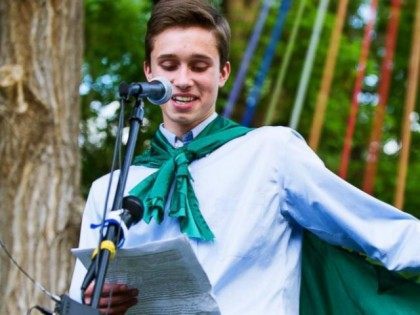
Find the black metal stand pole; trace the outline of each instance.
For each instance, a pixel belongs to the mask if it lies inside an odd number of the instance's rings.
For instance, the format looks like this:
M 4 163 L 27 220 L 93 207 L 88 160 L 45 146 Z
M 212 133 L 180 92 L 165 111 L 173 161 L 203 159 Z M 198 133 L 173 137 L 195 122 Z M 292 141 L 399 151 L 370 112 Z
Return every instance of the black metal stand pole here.
M 90 283 L 95 280 L 92 302 L 90 306 L 81 304 L 71 299 L 66 295 L 62 295 L 60 301 L 56 303 L 55 312 L 61 315 L 75 315 L 84 314 L 99 315 L 98 307 L 101 294 L 105 280 L 110 257 L 110 252 L 107 250 L 99 250 L 88 269 L 88 273 L 93 272 L 84 280 Z M 122 164 L 111 211 L 123 208 L 124 192 L 128 175 L 129 168 L 132 162 L 133 158 L 139 130 L 142 126 L 144 115 L 144 103 L 141 97 L 137 96 L 132 116 L 130 119 L 130 127 L 123 164 Z M 111 224 L 108 228 L 104 237 L 101 241 L 108 240 L 113 242 L 117 246 L 118 241 L 119 227 Z M 133 223 L 133 219 L 137 216 L 135 223 L 142 217 L 142 210 L 136 200 L 125 200 L 127 206 L 136 208 L 135 213 L 129 216 L 131 221 L 127 224 L 130 225 Z
M 129 168 L 132 162 L 138 134 L 139 130 L 142 125 L 144 114 L 144 106 L 142 98 L 137 98 L 135 104 L 132 117 L 130 119 L 130 129 L 123 164 L 120 171 L 119 179 L 116 190 L 113 205 L 111 210 L 117 210 L 122 208 L 123 196 L 126 184 Z M 99 302 L 105 279 L 110 257 L 110 252 L 107 250 L 100 250 L 96 257 L 97 261 L 92 261 L 92 264 L 97 264 L 97 269 L 91 306 L 95 308 L 99 307 Z M 118 243 L 117 237 L 119 228 L 114 225 L 110 225 L 103 240 L 108 240 Z

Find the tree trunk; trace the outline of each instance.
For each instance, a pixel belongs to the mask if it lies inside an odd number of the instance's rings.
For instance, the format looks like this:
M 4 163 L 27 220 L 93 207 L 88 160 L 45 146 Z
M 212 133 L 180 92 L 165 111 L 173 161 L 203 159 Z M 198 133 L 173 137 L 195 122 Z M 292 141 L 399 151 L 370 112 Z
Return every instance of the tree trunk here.
M 82 0 L 0 0 L 0 198 L 1 208 L 0 235 L 13 256 L 30 275 L 54 293 L 61 294 L 67 290 L 73 263 L 69 249 L 76 244 L 82 202 L 79 193 L 79 152 L 78 148 L 79 100 L 78 90 L 83 49 L 83 9 Z M 0 271 L 0 314 L 23 314 L 36 303 L 52 308 L 53 303 L 45 298 L 22 273 L 12 266 L 5 255 L 1 252 Z

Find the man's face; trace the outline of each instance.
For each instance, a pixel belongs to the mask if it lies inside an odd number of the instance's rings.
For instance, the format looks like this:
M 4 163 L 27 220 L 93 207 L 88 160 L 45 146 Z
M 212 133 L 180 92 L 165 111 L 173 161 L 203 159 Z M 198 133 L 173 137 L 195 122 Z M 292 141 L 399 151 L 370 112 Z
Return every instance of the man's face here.
M 230 64 L 228 63 L 221 67 L 216 39 L 212 32 L 199 27 L 189 27 L 185 28 L 177 27 L 168 29 L 155 37 L 150 59 L 150 64 L 144 63 L 144 71 L 148 80 L 158 76 L 164 77 L 172 83 L 173 91 L 173 96 L 166 104 L 162 105 L 163 121 L 166 128 L 179 136 L 193 128 L 211 115 L 214 111 L 219 87 L 224 85 L 230 73 Z

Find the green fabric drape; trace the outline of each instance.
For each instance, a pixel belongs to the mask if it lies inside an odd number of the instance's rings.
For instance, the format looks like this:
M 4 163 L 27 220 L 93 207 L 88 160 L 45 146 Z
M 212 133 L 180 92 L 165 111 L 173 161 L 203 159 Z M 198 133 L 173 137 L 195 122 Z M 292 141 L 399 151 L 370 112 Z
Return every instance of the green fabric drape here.
M 153 217 L 159 224 L 164 219 L 164 210 L 173 182 L 174 184 L 174 192 L 171 198 L 169 216 L 178 218 L 180 225 L 181 231 L 191 237 L 206 240 L 213 240 L 214 236 L 201 213 L 199 208 L 199 204 L 192 185 L 193 180 L 187 166 L 193 161 L 202 158 L 231 140 L 246 134 L 250 129 L 239 125 L 228 119 L 218 116 L 194 139 L 189 143 L 179 148 L 174 148 L 158 129 L 151 142 L 151 149 L 134 159 L 134 164 L 155 168 L 159 168 L 159 170 L 146 178 L 134 187 L 129 193 L 141 199 L 145 205 L 143 220 L 148 224 Z
M 300 302 L 300 314 L 305 315 L 315 314 L 320 315 L 326 314 L 331 315 L 355 314 L 378 315 L 409 315 L 420 314 L 420 284 L 412 280 L 404 278 L 396 272 L 391 272 L 380 266 L 369 263 L 363 256 L 325 243 L 309 232 L 305 232 L 303 246 L 302 279 Z

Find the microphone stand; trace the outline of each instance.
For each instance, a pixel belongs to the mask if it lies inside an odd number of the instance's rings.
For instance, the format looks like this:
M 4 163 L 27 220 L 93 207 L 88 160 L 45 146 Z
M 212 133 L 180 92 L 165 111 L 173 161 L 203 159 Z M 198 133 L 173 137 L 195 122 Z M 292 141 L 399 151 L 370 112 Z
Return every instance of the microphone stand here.
M 71 299 L 66 295 L 60 296 L 61 300 L 57 302 L 55 312 L 64 315 L 77 315 L 81 314 L 92 315 L 100 315 L 98 308 L 103 287 L 105 280 L 108 267 L 111 256 L 111 251 L 107 249 L 101 249 L 99 245 L 98 252 L 92 261 L 83 282 L 86 287 L 95 279 L 91 305 L 90 306 L 81 304 Z M 132 162 L 133 158 L 139 130 L 143 124 L 144 112 L 144 102 L 143 100 L 144 94 L 137 93 L 131 96 L 136 96 L 132 117 L 130 119 L 130 127 L 123 164 L 122 164 L 113 202 L 111 210 L 119 210 L 128 202 L 129 207 L 139 207 L 138 202 L 131 200 L 124 200 L 124 192 L 128 175 L 129 168 Z M 116 247 L 119 240 L 120 227 L 114 224 L 110 224 L 107 228 L 105 235 L 101 240 L 101 243 L 105 241 L 111 241 Z M 120 95 L 126 101 L 130 95 L 126 86 L 120 87 Z M 124 216 L 129 217 L 129 221 L 127 225 L 132 225 L 134 215 L 130 216 L 131 210 L 129 214 Z M 125 221 L 125 218 L 121 218 Z
M 137 97 L 135 103 L 132 116 L 130 119 L 130 126 L 128 139 L 126 147 L 126 151 L 120 173 L 113 204 L 111 210 L 118 210 L 122 208 L 123 200 L 123 196 L 126 184 L 129 168 L 132 162 L 138 134 L 138 132 L 143 123 L 144 113 L 144 103 L 142 97 Z M 111 253 L 109 250 L 99 250 L 99 251 L 96 257 L 97 261 L 92 261 L 91 264 L 97 264 L 97 270 L 91 306 L 97 309 L 105 280 L 105 279 Z M 105 236 L 102 241 L 111 241 L 115 244 L 118 243 L 118 229 L 120 228 L 112 224 L 109 225 Z

